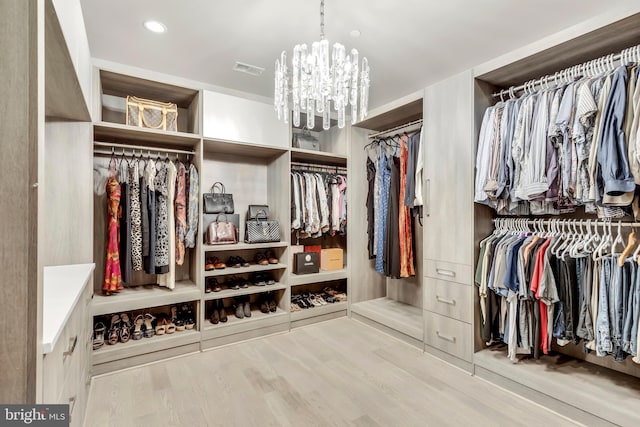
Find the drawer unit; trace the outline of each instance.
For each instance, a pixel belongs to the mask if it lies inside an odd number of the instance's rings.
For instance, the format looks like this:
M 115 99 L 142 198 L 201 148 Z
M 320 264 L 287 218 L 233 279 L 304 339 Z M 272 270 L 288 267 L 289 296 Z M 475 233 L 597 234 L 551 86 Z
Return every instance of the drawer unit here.
M 423 292 L 424 298 L 424 309 L 435 313 L 459 320 L 468 323 L 472 323 L 473 310 L 472 301 L 472 287 L 433 278 L 425 277 L 423 282 L 424 286 Z
M 472 285 L 473 278 L 472 267 L 469 265 L 427 259 L 425 262 L 425 275 L 429 277 L 462 284 L 470 286 Z
M 424 311 L 425 327 L 425 344 L 457 357 L 468 362 L 472 362 L 473 352 L 473 346 L 472 329 L 471 325 L 463 322 L 428 311 Z

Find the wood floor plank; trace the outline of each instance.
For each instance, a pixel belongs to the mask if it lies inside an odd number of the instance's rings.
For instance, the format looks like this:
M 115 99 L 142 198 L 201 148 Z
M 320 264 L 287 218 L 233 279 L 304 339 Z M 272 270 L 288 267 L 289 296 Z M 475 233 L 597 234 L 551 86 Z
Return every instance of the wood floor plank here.
M 542 425 L 569 426 L 574 424 L 552 412 L 468 374 L 362 323 L 346 318 L 341 318 L 299 328 L 287 334 L 279 334 L 94 378 L 85 425 L 92 426 L 285 426 L 340 426 L 372 427 L 385 426 L 537 426 Z

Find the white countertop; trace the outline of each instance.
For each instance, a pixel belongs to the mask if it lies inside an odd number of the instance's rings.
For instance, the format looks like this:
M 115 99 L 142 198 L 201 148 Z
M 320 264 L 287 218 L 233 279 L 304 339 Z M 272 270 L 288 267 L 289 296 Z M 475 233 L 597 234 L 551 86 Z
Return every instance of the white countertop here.
M 48 354 L 53 350 L 60 335 L 78 301 L 80 295 L 87 284 L 95 267 L 94 263 L 44 267 L 43 300 L 43 353 Z

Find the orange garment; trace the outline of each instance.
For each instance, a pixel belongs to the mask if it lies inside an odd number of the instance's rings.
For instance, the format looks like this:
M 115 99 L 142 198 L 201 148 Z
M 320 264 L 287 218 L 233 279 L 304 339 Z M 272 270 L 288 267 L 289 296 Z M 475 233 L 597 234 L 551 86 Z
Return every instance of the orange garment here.
M 107 294 L 118 291 L 123 289 L 119 257 L 119 222 L 118 218 L 121 192 L 120 185 L 115 177 L 112 176 L 107 183 L 106 188 L 108 200 L 107 205 L 108 220 L 107 221 L 107 229 L 108 233 L 107 240 L 107 255 L 106 259 L 104 280 L 102 288 Z
M 408 138 L 406 134 L 401 137 L 400 145 L 401 149 L 399 158 L 400 160 L 400 184 L 399 207 L 399 221 L 400 253 L 400 278 L 406 278 L 415 275 L 414 260 L 412 238 L 412 219 L 409 207 L 404 205 L 407 176 L 408 148 L 407 142 Z
M 540 348 L 544 354 L 548 354 L 549 350 L 548 321 L 548 313 L 547 306 L 541 299 L 540 301 L 539 287 L 544 268 L 544 259 L 546 251 L 550 245 L 552 239 L 547 239 L 539 249 L 536 255 L 535 264 L 531 285 L 531 289 L 535 294 L 536 298 L 539 300 L 540 310 Z

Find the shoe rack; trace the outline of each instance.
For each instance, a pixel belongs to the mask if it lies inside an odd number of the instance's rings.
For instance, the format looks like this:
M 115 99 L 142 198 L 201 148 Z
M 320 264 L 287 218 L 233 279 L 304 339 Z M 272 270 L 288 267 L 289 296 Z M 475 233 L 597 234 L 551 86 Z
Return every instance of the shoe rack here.
M 165 319 L 174 307 L 190 306 L 195 323 L 193 329 L 153 335 L 110 345 L 106 343 L 92 352 L 92 374 L 95 375 L 273 333 L 289 331 L 292 327 L 347 315 L 347 301 L 311 309 L 303 314 L 291 312 L 291 295 L 304 289 L 318 292 L 337 279 L 347 294 L 346 241 L 330 244 L 345 248 L 345 269 L 303 276 L 292 274 L 290 247 L 290 181 L 291 161 L 347 167 L 347 128 L 340 132 L 333 130 L 325 132 L 320 152 L 291 147 L 292 131 L 289 125 L 277 121 L 271 106 L 261 102 L 209 91 L 200 83 L 97 60 L 94 72 L 94 141 L 136 146 L 133 152 L 155 154 L 154 148 L 178 149 L 193 152 L 190 161 L 199 169 L 200 203 L 199 226 L 196 247 L 188 251 L 184 265 L 176 268 L 176 284 L 173 290 L 156 285 L 156 277 L 134 272 L 134 280 L 121 291 L 107 296 L 101 291 L 106 253 L 106 195 L 94 195 L 94 260 L 96 264 L 93 300 L 91 304 L 92 324 L 103 322 L 108 336 L 112 317 L 126 313 L 132 323 L 138 316 L 155 318 L 151 327 L 155 330 L 159 319 Z M 234 195 L 235 214 L 239 214 L 238 243 L 230 245 L 206 245 L 206 225 L 202 209 L 202 196 L 218 180 Z M 133 127 L 125 124 L 125 102 L 127 94 L 178 104 L 178 132 Z M 252 244 L 244 242 L 246 211 L 250 204 L 264 204 L 270 207 L 270 219 L 280 222 L 281 242 Z M 246 266 L 207 269 L 207 261 L 215 258 L 224 263 L 237 255 L 249 262 Z M 256 262 L 256 254 L 273 253 L 274 262 L 263 265 Z M 108 165 L 109 158 L 95 155 L 94 168 Z M 260 274 L 270 279 L 270 284 L 261 285 Z M 208 283 L 218 283 L 219 291 L 209 290 Z M 236 308 L 242 304 L 242 318 L 236 316 Z M 220 321 L 222 306 L 227 322 Z

